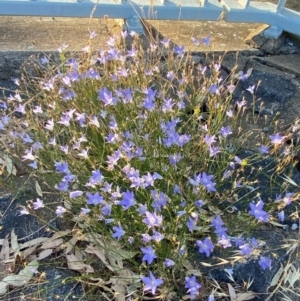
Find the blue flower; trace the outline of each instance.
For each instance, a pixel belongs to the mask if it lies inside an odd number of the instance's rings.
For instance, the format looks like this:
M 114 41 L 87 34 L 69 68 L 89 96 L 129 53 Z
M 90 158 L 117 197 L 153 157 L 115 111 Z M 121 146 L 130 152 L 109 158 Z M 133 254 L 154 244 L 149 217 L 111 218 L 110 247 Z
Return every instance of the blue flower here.
M 55 162 L 56 171 L 61 172 L 59 173 L 69 174 L 70 172 L 69 167 L 68 169 L 68 164 L 69 163 L 65 162 L 61 161 L 63 162 Z
M 214 246 L 210 238 L 208 237 L 206 238 L 205 238 L 203 242 L 199 240 L 196 241 L 196 243 L 199 248 L 199 252 L 201 253 L 205 253 L 207 257 L 209 257 L 211 252 L 213 251 L 214 247 Z
M 267 222 L 269 218 L 269 216 L 262 208 L 264 204 L 261 200 L 256 203 L 258 204 L 250 203 L 250 205 L 251 211 L 250 209 L 249 214 L 254 216 L 257 220 Z
M 184 53 L 184 47 L 185 49 L 184 45 L 182 46 L 178 46 L 177 44 L 174 48 L 174 54 L 175 52 L 178 56 L 182 57 Z
M 236 247 L 239 247 L 245 244 L 246 243 L 244 238 L 242 236 L 234 238 L 234 242 Z
M 122 205 L 123 209 L 126 210 L 135 205 L 136 203 L 134 196 L 134 193 L 127 190 L 126 192 L 123 192 L 123 198 L 120 202 L 120 205 Z
M 239 246 L 240 251 L 241 249 L 240 254 L 243 255 L 249 256 L 251 254 L 253 250 L 247 242 L 246 244 Z
M 282 143 L 284 139 L 284 136 L 282 136 L 278 133 L 274 134 L 276 135 L 270 135 L 269 137 L 271 141 L 271 143 L 277 145 Z
M 158 243 L 162 240 L 164 239 L 164 235 L 154 230 L 153 232 L 155 233 L 151 236 L 151 240 L 153 240 Z
M 105 86 L 103 89 L 98 90 L 98 96 L 99 100 L 100 100 L 104 103 L 105 107 L 107 105 L 112 105 L 114 104 L 114 100 L 112 94 L 111 90 L 110 92 Z
M 193 37 L 191 37 L 191 39 L 193 43 L 195 46 L 199 46 L 199 40 Z
M 217 217 L 212 218 L 211 222 L 211 226 L 217 228 L 218 228 L 224 225 L 224 223 L 221 217 L 220 216 L 220 215 L 215 216 Z
M 69 197 L 72 198 L 74 198 L 82 196 L 83 192 L 84 191 L 77 190 L 75 191 L 73 191 L 69 193 Z
M 168 258 L 166 258 L 164 262 L 165 266 L 167 267 L 171 267 L 175 265 L 175 262 Z
M 207 46 L 211 45 L 210 44 L 210 36 L 208 36 L 203 38 L 202 39 L 202 43 Z
M 284 222 L 285 217 L 284 216 L 284 211 L 283 210 L 278 213 L 278 219 L 281 221 L 279 222 Z
M 192 231 L 196 230 L 197 226 L 198 216 L 197 216 L 194 218 L 190 216 L 189 216 L 188 220 L 186 224 L 190 232 L 194 232 Z
M 157 215 L 156 212 L 152 213 L 148 211 L 145 212 L 146 217 L 143 221 L 149 228 L 158 227 L 160 227 L 162 224 L 163 219 L 161 215 Z
M 141 277 L 141 278 L 145 285 L 144 287 L 144 291 L 151 291 L 153 295 L 155 295 L 157 287 L 163 284 L 165 282 L 161 279 L 156 279 L 152 272 L 150 270 L 149 272 L 149 276 L 151 277 Z
M 196 202 L 194 203 L 197 208 L 199 209 L 205 204 L 203 200 L 196 200 L 198 201 L 194 201 Z
M 197 295 L 199 294 L 199 289 L 200 291 L 201 285 L 196 281 L 196 277 L 194 276 L 190 277 L 186 277 L 185 280 L 185 288 L 188 288 L 187 293 L 190 294 L 191 298 L 193 298 Z
M 147 248 L 141 248 L 141 250 L 144 254 L 144 255 L 142 259 L 143 261 L 147 261 L 148 264 L 151 264 L 155 258 L 157 258 L 156 254 L 155 256 L 155 250 L 150 246 L 145 247 Z
M 263 270 L 267 269 L 267 268 L 271 269 L 272 260 L 271 259 L 267 257 L 261 256 L 259 263 L 259 264 Z
M 204 172 L 199 174 L 193 179 L 189 179 L 190 184 L 194 185 L 192 186 L 197 186 L 200 184 L 204 186 L 206 188 L 207 192 L 216 192 L 215 186 L 217 184 L 212 181 L 213 175 L 208 175 Z
M 268 154 L 269 152 L 269 150 L 268 146 L 262 145 L 261 145 L 258 150 L 260 150 L 258 151 L 262 154 Z
M 225 139 L 228 135 L 232 134 L 231 128 L 230 126 L 224 127 L 224 126 L 220 129 L 219 133 L 221 133 L 221 134 Z
M 224 249 L 228 247 L 231 247 L 232 245 L 229 238 L 224 235 L 223 235 L 219 241 L 218 242 L 219 244 L 223 246 Z
M 36 202 L 33 202 L 33 206 L 34 210 L 36 210 L 44 207 L 44 205 L 43 200 L 42 200 L 38 198 L 37 197 Z
M 166 48 L 170 47 L 169 46 L 170 39 L 168 38 L 164 38 L 161 42 L 160 40 L 161 45 L 162 43 L 165 48 Z
M 99 195 L 99 193 L 97 192 L 94 194 L 90 193 L 86 193 L 87 198 L 88 196 L 87 204 L 92 205 L 98 205 L 104 202 L 103 196 Z
M 212 182 L 213 175 L 207 175 L 204 171 L 200 176 L 199 180 L 200 184 L 202 184 L 207 190 L 207 192 L 214 192 L 217 190 L 215 189 L 216 183 Z
M 125 232 L 120 224 L 119 225 L 119 226 L 112 227 L 114 228 L 112 229 L 116 232 L 113 233 L 112 237 L 119 239 L 118 240 L 123 236 L 125 235 Z

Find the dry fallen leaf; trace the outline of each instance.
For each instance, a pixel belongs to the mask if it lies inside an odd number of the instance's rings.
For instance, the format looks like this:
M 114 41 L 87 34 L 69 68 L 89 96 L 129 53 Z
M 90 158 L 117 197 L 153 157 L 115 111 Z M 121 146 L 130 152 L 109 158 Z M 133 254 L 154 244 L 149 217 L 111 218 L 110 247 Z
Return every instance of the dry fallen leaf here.
M 68 267 L 73 270 L 80 271 L 78 272 L 85 273 L 94 273 L 94 269 L 89 265 L 85 264 L 76 257 L 75 254 L 68 254 L 66 255 Z
M 93 283 L 93 285 L 96 285 L 101 287 L 105 285 L 111 284 L 111 283 L 110 279 L 109 281 L 105 281 L 101 278 L 97 278 L 91 277 L 88 279 L 97 283 Z
M 284 228 L 285 228 L 285 225 L 283 224 L 281 224 L 277 222 L 273 221 L 269 221 L 269 223 L 277 227 Z
M 278 282 L 280 280 L 281 276 L 284 271 L 284 268 L 282 264 L 281 264 L 280 268 L 274 276 L 271 282 L 270 287 L 275 286 Z
M 64 207 L 68 210 L 72 210 L 72 207 L 69 201 L 64 199 L 63 201 Z
M 115 292 L 114 295 L 116 297 L 117 301 L 125 301 L 126 290 L 126 286 L 121 284 L 113 284 L 111 287 L 111 289 Z
M 86 253 L 82 250 L 80 249 L 76 249 L 75 252 L 75 256 L 80 260 L 78 261 L 82 261 L 83 263 L 83 258 L 86 257 Z
M 89 242 L 93 244 L 96 244 L 104 248 L 106 246 L 103 243 L 103 239 L 102 235 L 101 235 L 97 233 L 87 233 L 83 238 L 83 240 Z
M 101 260 L 103 264 L 105 264 L 108 269 L 112 271 L 116 271 L 115 270 L 109 263 L 107 259 L 105 254 L 105 250 L 100 248 L 101 247 L 90 245 L 89 244 L 85 250 L 85 252 L 92 254 L 94 254 Z
M 82 239 L 91 242 L 94 246 L 93 247 L 89 246 L 86 250 L 86 252 L 93 253 L 98 256 L 109 269 L 113 271 L 123 269 L 123 264 L 122 259 L 130 259 L 136 255 L 136 252 L 129 251 L 123 250 L 121 246 L 118 242 L 114 241 L 104 240 L 101 235 L 93 234 L 88 234 Z
M 66 248 L 65 252 L 66 254 L 70 252 L 71 252 L 71 251 L 74 247 L 78 241 L 81 234 L 77 231 L 78 232 L 75 232 L 72 238 L 64 244 L 65 249 Z
M 227 283 L 228 288 L 229 292 L 230 298 L 231 301 L 237 301 L 237 296 L 235 291 L 231 284 Z
M 29 241 L 25 243 L 19 245 L 21 251 L 22 250 L 30 247 L 37 246 L 42 243 L 50 239 L 47 237 L 38 237 L 40 238 L 36 238 Z
M 41 260 L 49 256 L 53 253 L 53 249 L 48 249 L 44 250 L 37 255 L 38 256 L 34 255 L 30 256 L 29 259 L 32 260 Z
M 71 233 L 73 231 L 69 230 L 65 230 L 67 231 L 58 231 L 54 233 L 52 237 L 49 238 L 49 240 L 52 240 L 63 237 Z
M 126 284 L 140 283 L 140 279 L 141 279 L 139 275 L 135 274 L 134 273 L 134 272 L 129 269 L 126 269 L 126 268 L 119 271 L 117 271 L 118 278 L 120 282 L 119 283 L 128 285 Z M 112 276 L 111 278 L 113 278 Z
M 184 260 L 183 265 L 187 270 L 186 273 L 188 275 L 193 275 L 201 277 L 202 276 L 202 272 L 201 274 L 200 270 L 195 269 L 192 265 L 188 260 Z
M 7 272 L 6 266 L 3 260 L 0 259 L 0 282 L 6 275 L 7 277 L 8 270 Z
M 284 282 L 285 284 L 289 283 L 289 287 L 292 288 L 294 288 L 294 285 L 296 281 L 300 280 L 300 271 L 293 266 L 295 265 L 291 265 L 291 266 L 286 277 L 285 278 Z
M 35 188 L 37 193 L 40 197 L 44 197 L 43 196 L 42 190 L 37 180 L 35 182 Z
M 65 241 L 61 238 L 57 238 L 59 239 L 51 240 L 50 239 L 44 242 L 41 247 L 43 249 L 55 248 L 63 244 L 64 242 Z
M 251 300 L 255 298 L 256 296 L 256 294 L 254 293 L 249 291 L 249 292 L 242 293 L 238 293 L 237 296 L 236 300 L 238 301 Z
M 115 260 L 121 260 L 130 259 L 134 257 L 134 256 L 138 253 L 127 250 L 122 249 L 121 245 L 116 241 L 107 241 L 105 242 L 106 248 L 107 249 L 105 249 L 109 256 Z
M 203 262 L 200 262 L 201 265 L 208 267 L 212 267 L 212 264 L 207 263 Z
M 25 259 L 27 258 L 35 252 L 38 247 L 38 245 L 35 245 L 26 249 L 20 253 L 22 258 Z
M 121 260 L 116 259 L 113 255 L 112 257 L 110 252 L 106 252 L 106 255 L 111 265 L 114 269 L 116 271 L 122 269 L 123 269 L 123 261 Z
M 208 209 L 213 213 L 216 215 L 218 215 L 222 213 L 222 211 L 218 208 L 214 206 L 210 205 L 208 205 Z
M 4 260 L 5 261 L 9 259 L 9 245 L 8 234 L 4 239 L 3 241 L 1 250 L 0 255 L 0 259 Z

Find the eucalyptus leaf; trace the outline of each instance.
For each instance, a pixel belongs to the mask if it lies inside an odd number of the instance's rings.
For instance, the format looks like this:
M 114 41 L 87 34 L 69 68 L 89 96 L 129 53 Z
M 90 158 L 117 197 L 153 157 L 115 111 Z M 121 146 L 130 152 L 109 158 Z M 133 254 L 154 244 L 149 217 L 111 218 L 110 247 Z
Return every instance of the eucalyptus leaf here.
M 12 274 L 5 277 L 0 283 L 0 294 L 5 294 L 7 291 L 8 286 L 11 286 L 18 287 L 28 283 L 29 282 L 36 271 L 38 269 L 39 265 L 38 261 L 34 260 L 35 261 L 30 262 L 26 267 L 19 272 L 19 274 Z

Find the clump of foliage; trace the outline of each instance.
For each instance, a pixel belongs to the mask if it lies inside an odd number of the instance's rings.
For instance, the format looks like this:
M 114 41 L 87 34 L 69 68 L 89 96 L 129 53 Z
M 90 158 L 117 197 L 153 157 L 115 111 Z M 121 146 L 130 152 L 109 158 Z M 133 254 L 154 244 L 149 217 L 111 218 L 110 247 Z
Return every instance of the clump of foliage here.
M 185 273 L 191 250 L 197 247 L 202 258 L 210 258 L 216 248 L 235 247 L 245 259 L 255 253 L 259 247 L 255 238 L 242 237 L 241 229 L 249 229 L 259 223 L 277 219 L 277 213 L 283 221 L 284 211 L 278 212 L 295 199 L 297 195 L 287 191 L 287 187 L 282 187 L 283 196 L 277 198 L 277 203 L 267 204 L 250 190 L 252 183 L 247 180 L 247 173 L 264 174 L 253 164 L 272 154 L 276 159 L 276 167 L 272 167 L 278 174 L 285 172 L 290 163 L 291 154 L 298 151 L 292 143 L 287 148 L 284 144 L 291 134 L 275 133 L 269 136 L 263 136 L 260 147 L 246 158 L 240 155 L 244 140 L 249 136 L 241 131 L 244 114 L 251 113 L 244 98 L 233 103 L 232 95 L 239 80 L 247 80 L 247 73 L 230 74 L 227 79 L 221 77 L 221 60 L 213 61 L 206 65 L 193 63 L 192 54 L 184 52 L 184 46 L 171 49 L 169 38 L 150 45 L 148 49 L 143 49 L 135 35 L 129 48 L 126 43 L 128 32 L 122 32 L 121 39 L 112 36 L 107 42 L 107 50 L 93 51 L 93 38 L 96 33 L 91 33 L 88 45 L 82 53 L 73 56 L 66 52 L 67 44 L 59 48 L 59 61 L 45 56 L 19 79 L 20 92 L 1 102 L 2 114 L 0 121 L 0 129 L 7 134 L 5 148 L 7 158 L 12 158 L 29 173 L 30 177 L 44 183 L 65 200 L 64 207 L 60 202 L 56 208 L 58 218 L 70 217 L 83 235 L 92 234 L 131 253 L 125 265 L 141 278 L 134 285 L 139 294 L 165 296 L 172 291 L 183 292 L 193 299 L 199 294 L 202 279 L 197 273 L 189 271 Z M 42 199 L 37 198 L 29 207 L 22 210 L 22 214 L 35 213 L 49 208 Z M 262 269 L 271 268 L 271 258 L 262 256 L 258 260 Z M 239 212 L 236 207 L 240 201 L 248 208 Z M 299 133 L 299 126 L 296 122 L 293 126 L 293 133 Z M 238 193 L 244 188 L 249 190 L 243 197 Z M 255 94 L 254 87 L 249 87 L 249 93 Z M 192 42 L 196 45 L 200 42 L 192 37 Z M 202 42 L 210 43 L 206 37 Z

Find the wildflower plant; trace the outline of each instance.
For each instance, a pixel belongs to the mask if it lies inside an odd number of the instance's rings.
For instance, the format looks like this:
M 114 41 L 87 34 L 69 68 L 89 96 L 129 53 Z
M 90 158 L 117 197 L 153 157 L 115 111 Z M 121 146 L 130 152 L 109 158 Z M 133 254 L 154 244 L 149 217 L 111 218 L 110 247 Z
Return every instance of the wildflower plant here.
M 248 159 L 240 159 L 239 153 L 244 137 L 239 134 L 240 118 L 246 112 L 246 102 L 242 99 L 233 103 L 232 96 L 237 80 L 248 80 L 245 76 L 239 79 L 233 74 L 223 79 L 220 72 L 221 60 L 207 65 L 195 65 L 183 45 L 170 49 L 169 39 L 164 39 L 144 50 L 139 44 L 137 35 L 129 47 L 125 42 L 126 32 L 122 32 L 120 40 L 112 36 L 107 42 L 107 50 L 93 51 L 92 34 L 83 54 L 72 56 L 66 52 L 67 45 L 63 44 L 59 49 L 59 64 L 45 56 L 34 66 L 34 71 L 39 77 L 25 73 L 20 80 L 20 92 L 1 102 L 2 112 L 0 127 L 7 135 L 6 153 L 13 156 L 32 178 L 41 179 L 59 196 L 67 201 L 68 207 L 59 202 L 54 210 L 59 219 L 68 214 L 83 234 L 94 233 L 109 241 L 113 241 L 135 255 L 127 263 L 135 273 L 141 275 L 140 288 L 144 288 L 144 294 L 159 294 L 167 285 L 170 292 L 180 285 L 190 297 L 194 298 L 199 294 L 201 278 L 182 273 L 185 261 L 189 258 L 190 250 L 196 247 L 207 258 L 213 256 L 215 248 L 231 248 L 235 246 L 243 256 L 249 257 L 254 247 L 246 241 L 237 242 L 230 236 L 235 230 L 226 225 L 231 223 L 227 200 L 231 200 L 240 188 L 248 185 L 243 172 L 256 160 L 275 154 L 282 172 L 288 164 L 279 150 L 287 136 L 276 133 L 263 140 L 256 153 Z M 252 193 L 242 198 L 248 207 L 235 220 L 251 227 L 257 223 L 268 222 L 271 217 L 265 210 L 270 209 L 283 220 L 284 213 L 266 205 Z M 29 209 L 24 208 L 22 214 L 33 213 L 47 209 L 47 204 L 38 197 Z M 261 257 L 259 264 L 265 269 L 271 267 L 271 258 Z M 209 44 L 209 37 L 202 38 L 202 43 Z M 201 42 L 193 38 L 195 46 Z M 251 94 L 256 91 L 251 86 Z M 295 194 L 289 201 L 295 200 Z

